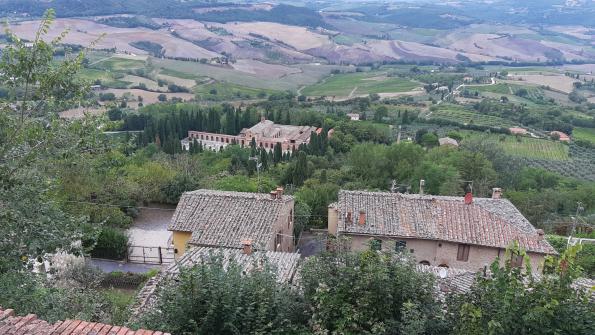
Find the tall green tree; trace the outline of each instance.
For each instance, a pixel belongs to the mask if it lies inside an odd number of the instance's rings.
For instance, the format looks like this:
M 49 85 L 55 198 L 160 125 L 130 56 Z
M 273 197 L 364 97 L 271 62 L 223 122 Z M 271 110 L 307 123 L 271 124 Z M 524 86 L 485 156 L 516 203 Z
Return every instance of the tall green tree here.
M 99 152 L 102 139 L 97 130 L 97 124 L 89 120 L 67 122 L 59 119 L 56 114 L 59 109 L 80 100 L 86 91 L 86 86 L 75 74 L 80 70 L 84 54 L 66 54 L 63 60 L 55 62 L 53 56 L 54 49 L 65 36 L 65 32 L 50 42 L 46 42 L 47 34 L 54 17 L 53 11 L 47 11 L 34 38 L 30 45 L 9 31 L 5 32 L 12 42 L 3 48 L 0 63 L 0 85 L 9 88 L 9 95 L 0 101 L 0 208 L 0 271 L 19 263 L 19 258 L 35 256 L 61 248 L 70 249 L 77 246 L 72 242 L 81 239 L 80 227 L 82 220 L 70 216 L 62 211 L 60 204 L 52 199 L 56 184 L 49 173 L 56 158 L 74 157 L 82 152 Z

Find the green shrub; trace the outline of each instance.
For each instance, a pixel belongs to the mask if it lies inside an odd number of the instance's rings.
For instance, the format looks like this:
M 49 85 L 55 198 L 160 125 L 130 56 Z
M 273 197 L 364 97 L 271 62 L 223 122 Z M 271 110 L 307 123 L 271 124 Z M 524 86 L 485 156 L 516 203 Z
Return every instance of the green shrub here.
M 108 227 L 104 227 L 100 233 L 95 246 L 91 252 L 92 257 L 120 260 L 125 258 L 126 256 L 128 244 L 128 236 L 126 235 L 120 230 Z
M 580 251 L 577 253 L 576 264 L 582 268 L 583 274 L 584 276 L 592 278 L 595 276 L 595 245 L 591 244 L 583 244 Z M 547 235 L 547 241 L 561 254 L 566 250 L 568 238 L 563 236 L 553 235 Z

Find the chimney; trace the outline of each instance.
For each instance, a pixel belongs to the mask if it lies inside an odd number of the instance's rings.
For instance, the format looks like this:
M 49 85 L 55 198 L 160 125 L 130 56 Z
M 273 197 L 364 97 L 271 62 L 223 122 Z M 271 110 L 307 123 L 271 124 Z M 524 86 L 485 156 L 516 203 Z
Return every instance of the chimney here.
M 359 211 L 359 215 L 358 224 L 361 225 L 365 225 L 366 221 L 366 215 L 365 211 L 361 210 Z
M 502 194 L 502 189 L 500 188 L 493 188 L 492 199 L 500 199 Z
M 346 218 L 347 223 L 351 224 L 352 222 L 353 224 L 352 212 L 350 209 L 347 213 Z
M 277 191 L 275 190 L 271 191 L 270 194 L 271 200 L 276 200 L 277 198 Z
M 473 196 L 471 192 L 469 192 L 465 194 L 464 200 L 465 204 L 469 205 L 473 203 Z
M 419 193 L 420 195 L 424 195 L 424 191 L 425 181 L 424 179 L 421 179 L 419 185 Z
M 243 246 L 242 253 L 247 255 L 251 255 L 253 251 L 252 246 L 252 241 L 250 240 L 243 240 L 242 243 L 242 248 Z
M 266 120 L 266 118 L 263 114 L 261 117 L 261 121 L 263 124 Z
M 538 239 L 539 241 L 544 240 L 544 231 L 542 229 L 538 229 L 536 230 L 538 237 Z
M 284 192 L 284 188 L 282 187 L 278 187 L 276 188 L 277 196 L 279 199 L 283 199 L 282 198 Z

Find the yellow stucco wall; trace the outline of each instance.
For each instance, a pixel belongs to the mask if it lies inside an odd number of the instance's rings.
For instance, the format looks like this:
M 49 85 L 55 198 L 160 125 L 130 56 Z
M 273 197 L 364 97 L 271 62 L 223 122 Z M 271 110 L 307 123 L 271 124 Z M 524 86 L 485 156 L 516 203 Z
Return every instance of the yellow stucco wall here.
M 172 240 L 174 247 L 174 248 L 178 252 L 174 254 L 176 259 L 180 257 L 185 253 L 187 246 L 188 242 L 190 239 L 193 233 L 189 232 L 173 231 L 173 235 Z

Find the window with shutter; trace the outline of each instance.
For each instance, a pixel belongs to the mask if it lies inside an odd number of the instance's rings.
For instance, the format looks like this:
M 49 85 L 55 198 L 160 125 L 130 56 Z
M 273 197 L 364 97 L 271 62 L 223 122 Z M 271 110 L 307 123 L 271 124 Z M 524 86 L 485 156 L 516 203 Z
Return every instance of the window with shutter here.
M 469 257 L 470 245 L 460 244 L 458 246 L 457 261 L 460 261 L 467 262 Z
M 517 253 L 512 253 L 511 258 L 511 266 L 514 267 L 522 267 L 523 265 L 523 255 L 521 255 Z

